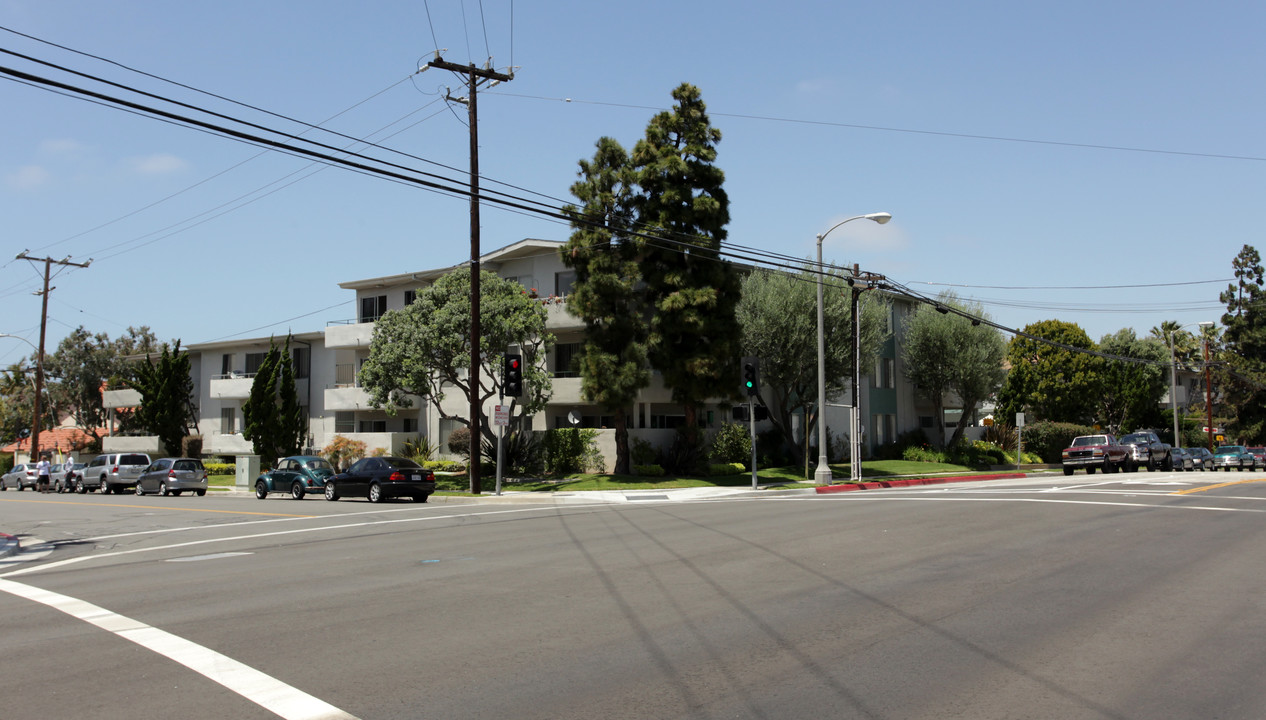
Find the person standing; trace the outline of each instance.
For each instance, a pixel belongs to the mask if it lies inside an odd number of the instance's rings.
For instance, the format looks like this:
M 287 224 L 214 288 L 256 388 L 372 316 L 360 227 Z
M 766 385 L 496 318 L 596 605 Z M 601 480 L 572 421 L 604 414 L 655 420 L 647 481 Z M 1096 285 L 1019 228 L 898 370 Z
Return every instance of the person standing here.
M 61 489 L 67 492 L 73 492 L 75 487 L 74 467 L 75 463 L 72 457 L 68 454 L 64 463 L 61 469 L 62 473 Z
M 40 493 L 45 493 L 49 492 L 50 476 L 51 464 L 48 459 L 48 455 L 42 455 L 36 465 L 37 475 L 37 487 Z

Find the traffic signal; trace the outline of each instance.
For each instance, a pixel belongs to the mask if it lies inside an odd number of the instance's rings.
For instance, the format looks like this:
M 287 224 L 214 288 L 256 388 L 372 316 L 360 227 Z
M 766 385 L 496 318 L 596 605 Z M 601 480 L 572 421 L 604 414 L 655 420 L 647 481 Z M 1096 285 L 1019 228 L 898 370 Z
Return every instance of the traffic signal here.
M 748 396 L 757 396 L 760 394 L 759 373 L 759 358 L 752 356 L 742 358 L 743 378 L 743 386 L 745 391 Z
M 523 392 L 522 367 L 522 359 L 520 354 L 506 354 L 504 358 L 503 379 L 503 392 L 505 396 L 516 397 L 521 396 Z

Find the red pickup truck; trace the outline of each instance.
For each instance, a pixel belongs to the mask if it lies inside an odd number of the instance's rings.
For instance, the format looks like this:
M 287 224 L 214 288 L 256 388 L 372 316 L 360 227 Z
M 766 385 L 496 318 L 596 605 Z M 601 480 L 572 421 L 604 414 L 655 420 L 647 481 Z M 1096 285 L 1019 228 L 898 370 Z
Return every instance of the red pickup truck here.
M 1130 472 L 1137 468 L 1131 467 L 1132 457 L 1130 448 L 1119 444 L 1115 436 L 1108 434 L 1075 437 L 1071 446 L 1062 450 L 1062 467 L 1064 475 L 1072 475 L 1075 469 L 1084 468 L 1088 474 L 1093 474 L 1099 467 L 1106 473 L 1115 473 L 1123 468 Z

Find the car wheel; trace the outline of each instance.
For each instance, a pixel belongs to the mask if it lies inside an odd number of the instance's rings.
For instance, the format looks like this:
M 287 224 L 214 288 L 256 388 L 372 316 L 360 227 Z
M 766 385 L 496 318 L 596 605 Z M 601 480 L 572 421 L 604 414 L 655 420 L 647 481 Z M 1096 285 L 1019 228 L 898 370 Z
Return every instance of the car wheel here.
M 145 494 L 142 486 L 138 483 L 133 490 L 137 496 L 141 496 Z
M 372 483 L 369 488 L 368 493 L 368 498 L 369 502 L 374 503 L 382 502 L 383 499 L 382 490 L 378 483 Z
M 24 487 L 23 483 L 19 480 L 16 488 L 19 492 L 23 491 Z
M 1086 467 L 1087 475 L 1091 475 L 1095 474 L 1096 468 L 1095 466 L 1091 465 Z
M 103 478 L 99 487 L 102 494 L 105 495 L 111 494 L 111 489 L 108 483 Z
M 1063 467 L 1063 473 L 1065 476 L 1069 476 L 1073 475 L 1074 468 L 1070 467 Z
M 86 486 L 81 479 L 76 484 L 76 488 L 75 486 L 76 491 L 80 494 L 86 494 L 87 490 Z
M 332 481 L 326 481 L 324 488 L 324 496 L 327 501 L 336 501 L 340 498 L 335 485 Z
M 196 491 L 197 496 L 202 497 L 206 495 L 206 490 L 204 489 L 200 489 Z
M 291 487 L 291 495 L 294 500 L 302 500 L 305 495 L 305 489 L 301 481 L 295 481 Z
M 257 482 L 255 490 L 257 499 L 266 499 L 268 492 L 266 483 L 262 480 Z
M 170 491 L 165 483 L 160 483 L 159 490 L 159 494 L 162 496 L 168 496 Z
M 6 484 L 2 481 L 0 481 L 0 492 L 6 491 L 8 489 L 7 488 Z

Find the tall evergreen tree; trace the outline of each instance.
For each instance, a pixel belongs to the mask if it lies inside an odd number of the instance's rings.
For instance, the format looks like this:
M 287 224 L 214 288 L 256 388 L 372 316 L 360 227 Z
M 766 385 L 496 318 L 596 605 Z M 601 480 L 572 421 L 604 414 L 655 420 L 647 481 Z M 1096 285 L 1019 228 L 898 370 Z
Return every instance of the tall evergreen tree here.
M 665 239 L 642 242 L 641 266 L 651 318 L 648 353 L 652 366 L 661 372 L 674 400 L 684 407 L 686 433 L 697 438 L 698 405 L 713 397 L 738 397 L 738 359 L 741 355 L 741 329 L 734 315 L 740 294 L 738 274 L 719 254 L 729 218 L 728 197 L 722 186 L 725 175 L 715 164 L 721 133 L 711 125 L 699 89 L 684 83 L 673 91 L 674 109 L 656 114 L 632 152 L 631 163 L 639 193 L 632 199 L 639 230 Z
M 1263 289 L 1264 272 L 1258 250 L 1246 244 L 1232 262 L 1236 282 L 1219 296 L 1228 309 L 1222 318 L 1224 350 L 1219 385 L 1232 418 L 1228 428 L 1236 439 L 1244 443 L 1254 444 L 1266 441 L 1266 301 L 1266 293 Z
M 573 217 L 571 238 L 561 250 L 562 261 L 577 273 L 567 307 L 569 312 L 585 321 L 586 333 L 578 361 L 583 396 L 614 415 L 616 456 L 614 472 L 629 473 L 628 414 L 639 391 L 650 383 L 650 373 L 647 363 L 648 322 L 641 293 L 640 249 L 623 230 L 631 225 L 631 203 L 634 192 L 627 154 L 615 139 L 604 137 L 599 140 L 593 161 L 580 161 L 580 178 L 570 189 L 583 207 L 570 206 L 565 210 Z
M 1095 402 L 1099 392 L 1101 358 L 1075 349 L 1095 349 L 1095 344 L 1079 325 L 1056 320 L 1048 320 L 1030 324 L 1023 329 L 1026 334 L 1051 341 L 1057 345 L 1018 335 L 1010 341 L 1007 354 L 1010 369 L 1006 383 L 999 395 L 998 407 L 1004 421 L 1011 422 L 1016 412 L 1029 412 L 1036 416 L 1027 419 L 1088 424 L 1094 420 Z
M 299 404 L 294 380 L 293 361 L 290 350 L 289 335 L 283 348 L 278 348 L 275 343 L 270 343 L 270 349 L 261 363 L 253 380 L 249 397 L 243 405 L 243 437 L 251 442 L 255 453 L 259 455 L 263 466 L 272 467 L 279 458 L 298 453 L 301 449 L 306 431 L 306 419 Z
M 159 437 L 167 452 L 172 453 L 180 452 L 182 438 L 188 435 L 197 424 L 197 419 L 190 359 L 188 353 L 180 349 L 180 341 L 176 340 L 173 348 L 164 347 L 161 355 L 156 363 L 149 354 L 144 361 L 136 366 L 135 388 L 141 393 L 142 401 L 136 413 L 140 425 Z

